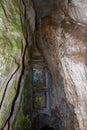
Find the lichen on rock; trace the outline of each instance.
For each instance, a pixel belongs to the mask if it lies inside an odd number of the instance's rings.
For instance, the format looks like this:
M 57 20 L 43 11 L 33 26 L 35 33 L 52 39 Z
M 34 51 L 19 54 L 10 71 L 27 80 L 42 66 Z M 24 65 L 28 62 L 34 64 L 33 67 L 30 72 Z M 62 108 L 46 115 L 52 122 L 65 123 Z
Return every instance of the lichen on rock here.
M 24 42 L 24 38 L 21 26 L 20 11 L 18 5 L 19 7 L 19 1 L 5 0 L 1 0 L 0 5 L 0 129 L 4 127 L 5 124 L 8 120 L 10 116 L 12 109 L 13 102 L 16 96 L 19 85 L 19 81 L 22 71 L 23 67 L 22 69 L 23 47 L 25 46 L 23 42 Z

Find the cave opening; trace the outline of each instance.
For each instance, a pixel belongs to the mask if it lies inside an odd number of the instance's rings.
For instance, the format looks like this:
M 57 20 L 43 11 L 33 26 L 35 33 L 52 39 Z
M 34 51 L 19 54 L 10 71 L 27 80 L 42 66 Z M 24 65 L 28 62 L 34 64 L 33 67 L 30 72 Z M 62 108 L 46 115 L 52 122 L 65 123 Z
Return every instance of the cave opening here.
M 40 130 L 47 129 L 45 125 L 48 121 L 48 125 L 50 122 L 49 115 L 51 115 L 51 107 L 53 98 L 52 95 L 53 91 L 52 90 L 52 78 L 50 72 L 48 68 L 48 66 L 42 54 L 39 50 L 37 46 L 36 47 L 36 43 L 33 47 L 31 62 L 32 76 L 32 89 L 31 93 L 32 97 L 31 103 L 32 105 L 31 109 L 32 113 L 31 111 L 32 115 L 31 113 L 32 126 L 31 126 L 33 130 L 36 129 L 34 130 L 42 129 Z M 51 127 L 49 125 L 49 130 L 50 130 Z M 34 123 L 34 127 L 33 125 Z M 44 128 L 43 126 L 44 124 Z
M 41 128 L 40 130 L 55 130 L 55 129 L 47 124 L 42 127 Z

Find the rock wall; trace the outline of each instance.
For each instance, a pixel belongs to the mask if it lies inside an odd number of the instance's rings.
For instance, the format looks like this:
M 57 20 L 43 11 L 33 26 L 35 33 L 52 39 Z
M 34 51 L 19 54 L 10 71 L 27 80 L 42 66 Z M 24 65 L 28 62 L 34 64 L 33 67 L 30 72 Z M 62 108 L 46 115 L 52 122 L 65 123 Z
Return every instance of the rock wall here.
M 86 65 L 86 49 L 87 49 L 86 45 L 87 37 L 86 39 L 86 34 L 87 30 L 86 21 L 84 21 L 83 17 L 86 18 L 85 16 L 85 12 L 81 11 L 84 13 L 82 14 L 80 13 L 81 9 L 84 10 L 83 7 L 83 1 L 81 5 L 80 1 L 77 2 L 73 1 L 64 1 L 64 3 L 61 2 L 56 0 L 54 3 L 53 7 L 55 7 L 55 8 L 54 12 L 51 12 L 44 17 L 40 17 L 40 25 L 38 30 L 37 31 L 37 42 L 38 46 L 42 51 L 45 58 L 48 64 L 52 76 L 54 91 L 54 102 L 51 109 L 54 114 L 56 118 L 56 120 L 59 120 L 59 130 L 65 129 L 65 130 L 69 129 L 70 130 L 86 130 L 87 126 L 86 107 L 86 83 L 87 85 L 86 70 L 87 66 Z M 74 9 L 75 6 L 74 14 L 76 15 L 70 15 L 71 13 L 71 8 L 69 9 L 70 4 Z M 78 8 L 79 10 L 78 14 L 76 14 Z M 47 6 L 45 9 L 46 10 Z
M 32 38 L 34 30 L 34 19 L 35 17 L 31 1 L 26 1 L 27 3 L 27 8 L 24 1 L 17 0 L 11 1 L 13 0 L 1 0 L 0 5 L 0 129 L 7 130 L 9 129 L 12 130 L 16 128 L 16 130 L 19 129 L 17 128 L 23 129 L 19 127 L 21 126 L 22 127 L 20 122 L 24 123 L 25 120 L 26 122 L 25 126 L 30 123 L 29 112 L 29 110 L 27 113 L 28 105 L 26 109 L 25 108 L 25 104 L 27 103 L 27 99 L 25 102 L 25 97 L 29 95 L 28 94 L 26 90 L 27 89 L 26 77 L 29 71 L 29 62 L 31 46 Z M 20 106 L 21 111 L 23 110 L 25 112 L 21 112 L 20 111 L 18 115 L 17 111 L 19 111 L 18 107 Z M 19 120 L 19 126 L 17 127 L 16 125 L 18 122 Z M 15 117 L 17 123 L 14 123 L 14 121 Z M 18 118 L 16 118 L 16 112 L 17 113 L 17 114 Z M 32 13 L 28 13 L 27 10 L 31 12 Z M 15 124 L 15 127 L 11 125 L 14 124 Z M 21 97 L 21 94 L 24 95 Z M 19 118 L 23 117 L 20 120 Z M 21 113 L 21 115 L 20 117 L 20 113 Z M 27 21 L 26 19 L 27 16 Z M 29 32 L 27 31 L 30 30 Z M 31 16 L 32 14 L 32 18 Z M 23 90 L 23 94 L 22 93 Z M 20 101 L 21 99 L 21 103 Z
M 31 62 L 32 48 L 35 42 L 43 56 L 48 67 L 52 77 L 51 80 L 52 80 L 51 97 L 52 102 L 50 103 L 49 116 L 42 114 L 40 120 L 45 118 L 49 125 L 53 126 L 56 130 L 87 130 L 87 91 L 86 87 L 87 83 L 87 75 L 86 77 L 87 69 L 87 61 L 86 57 L 87 53 L 87 44 L 86 46 L 87 38 L 86 34 L 87 30 L 87 25 L 86 7 L 87 3 L 86 0 L 82 1 L 78 0 L 79 1 L 71 0 L 63 0 L 61 3 L 61 0 L 32 0 L 32 2 L 29 0 L 13 0 L 15 1 L 9 0 L 1 0 L 0 7 L 0 68 L 0 130 L 17 130 L 21 129 L 26 130 L 31 128 L 32 122 L 32 99 L 31 101 L 32 95 L 32 81 Z

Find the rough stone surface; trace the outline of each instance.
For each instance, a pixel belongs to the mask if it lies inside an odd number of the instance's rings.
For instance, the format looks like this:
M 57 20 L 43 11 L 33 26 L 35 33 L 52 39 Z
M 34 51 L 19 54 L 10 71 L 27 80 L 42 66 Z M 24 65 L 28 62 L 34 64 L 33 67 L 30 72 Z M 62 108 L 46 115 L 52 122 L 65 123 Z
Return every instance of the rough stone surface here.
M 22 52 L 21 54 L 22 49 L 22 45 L 21 40 L 24 39 L 20 37 L 23 37 L 20 25 L 18 25 L 19 21 L 19 13 L 17 5 L 15 9 L 14 8 L 14 3 L 13 3 L 6 1 L 1 1 L 0 8 L 0 43 L 0 130 L 3 127 L 8 120 L 11 114 L 13 103 L 15 99 L 17 93 L 18 87 L 19 86 L 18 83 L 21 75 L 22 67 Z M 11 10 L 13 13 L 14 17 L 12 17 Z
M 9 0 L 1 0 L 0 7 L 0 129 L 6 130 L 10 128 L 10 130 L 15 130 L 24 129 L 22 130 L 30 129 L 30 126 L 32 126 L 32 103 L 31 99 L 32 97 L 31 93 L 32 87 L 32 74 L 31 72 L 32 68 L 30 67 L 31 63 L 31 58 L 32 50 L 34 42 L 36 42 L 36 44 L 43 56 L 51 74 L 51 90 L 49 110 L 43 113 L 39 113 L 35 118 L 36 124 L 35 129 L 37 129 L 37 125 L 41 125 L 38 129 L 46 124 L 46 123 L 58 130 L 87 130 L 87 69 L 87 10 L 87 1 L 77 0 L 32 0 L 32 2 L 29 0 L 13 0 L 15 1 Z M 28 93 L 28 84 L 30 91 Z
M 5 129 L 3 130 L 12 129 L 12 130 L 16 128 L 18 129 L 15 124 L 15 126 L 16 127 L 12 127 L 13 123 L 14 125 L 14 120 L 16 117 L 16 112 L 18 111 L 18 107 L 19 105 L 22 110 L 26 103 L 24 105 L 24 101 L 25 99 L 21 99 L 21 93 L 22 93 L 24 87 L 26 86 L 25 83 L 26 76 L 28 72 L 29 66 L 28 67 L 29 58 L 30 58 L 28 53 L 31 43 L 32 36 L 35 28 L 35 19 L 34 21 L 35 16 L 31 1 L 26 1 L 27 5 L 27 7 L 24 1 L 17 0 L 11 1 L 13 0 L 1 0 L 0 3 L 0 129 Z M 17 124 L 19 122 L 19 123 L 19 127 L 21 130 L 20 126 L 22 127 L 20 122 L 23 123 L 26 121 L 25 128 L 27 123 L 29 124 L 30 123 L 29 116 L 29 111 L 28 113 L 25 109 L 24 111 L 26 111 L 26 114 L 22 113 L 22 117 L 21 122 L 18 121 L 21 119 L 16 118 Z M 26 96 L 28 94 L 26 92 L 26 95 L 24 94 L 22 95 Z M 20 110 L 18 114 L 18 116 L 20 116 Z M 28 13 L 29 10 L 32 13 Z M 26 89 L 25 88 L 24 92 L 25 94 Z M 23 102 L 22 106 L 21 103 L 22 101 Z M 20 103 L 20 98 L 21 100 L 21 102 Z M 28 5 L 29 3 L 29 7 Z M 27 20 L 26 18 L 27 16 Z M 29 33 L 28 31 L 29 29 Z
M 86 62 L 86 56 L 87 44 L 86 46 L 87 39 L 86 34 L 87 30 L 86 21 L 84 21 L 84 18 L 87 18 L 80 13 L 81 9 L 84 10 L 82 5 L 84 4 L 83 1 L 81 6 L 81 1 L 72 1 L 69 3 L 65 0 L 63 5 L 63 3 L 59 1 L 55 1 L 57 5 L 58 8 L 55 9 L 60 12 L 59 16 L 61 17 L 61 20 L 56 19 L 56 18 L 49 14 L 48 16 L 41 18 L 41 22 L 40 25 L 41 25 L 37 32 L 37 42 L 39 39 L 38 46 L 42 51 L 48 64 L 50 70 L 53 78 L 52 77 L 53 82 L 54 92 L 54 102 L 52 108 L 53 109 L 54 109 L 54 113 L 55 113 L 60 117 L 60 121 L 61 121 L 63 125 L 60 125 L 59 129 L 61 130 L 63 129 L 68 130 L 66 129 L 73 130 L 86 130 L 87 128 L 87 119 L 86 112 L 87 114 L 86 108 L 87 110 L 86 101 L 86 97 L 87 93 L 86 90 L 87 80 L 86 73 L 87 69 Z M 70 4 L 74 6 L 75 6 L 76 10 L 75 11 L 79 8 L 79 12 L 78 12 L 79 17 L 76 17 L 76 12 L 73 13 L 75 13 L 75 17 L 74 17 L 68 13 L 71 13 L 70 10 L 68 12 L 69 6 Z M 83 10 L 84 15 L 87 14 Z M 71 20 L 70 16 L 71 17 L 73 18 Z M 58 5 L 59 3 L 61 6 Z M 78 4 L 77 5 L 77 6 L 74 5 Z

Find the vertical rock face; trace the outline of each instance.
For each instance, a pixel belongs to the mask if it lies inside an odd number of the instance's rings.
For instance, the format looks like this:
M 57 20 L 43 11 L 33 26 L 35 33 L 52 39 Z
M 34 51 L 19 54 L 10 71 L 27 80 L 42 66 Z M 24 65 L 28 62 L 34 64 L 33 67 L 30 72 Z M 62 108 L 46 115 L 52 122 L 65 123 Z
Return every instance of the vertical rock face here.
M 82 0 L 80 1 L 81 0 L 74 1 L 76 0 L 72 0 L 71 3 L 70 3 L 68 8 L 70 17 L 74 19 L 75 21 L 80 22 L 84 24 L 87 24 L 87 1 L 85 0 L 84 1 L 84 3 Z
M 32 74 L 30 65 L 32 49 L 33 43 L 36 42 L 37 46 L 42 54 L 49 69 L 52 76 L 51 83 L 52 88 L 50 89 L 52 92 L 49 110 L 49 116 L 44 113 L 39 117 L 42 121 L 44 117 L 45 118 L 44 122 L 46 123 L 46 121 L 57 130 L 86 130 L 87 128 L 87 67 L 87 61 L 86 57 L 87 53 L 87 19 L 86 8 L 87 4 L 86 0 L 82 1 L 80 0 L 74 1 L 76 0 L 63 0 L 61 3 L 61 0 L 32 0 L 32 2 L 29 0 L 20 0 L 16 1 L 8 0 L 1 0 L 0 7 L 0 129 L 6 130 L 10 129 L 11 130 L 15 130 L 24 129 L 22 130 L 30 129 L 32 119 L 29 117 L 32 112 L 32 102 L 30 102 L 32 97 Z M 35 17 L 35 11 L 36 13 L 36 20 Z M 35 26 L 35 21 L 36 23 L 36 29 Z M 35 28 L 36 32 L 34 34 Z
M 19 1 L 13 0 L 1 0 L 0 3 L 0 129 L 6 129 L 4 130 L 11 129 L 13 130 L 15 128 L 11 128 L 13 121 L 16 115 L 17 109 L 19 105 L 19 101 L 23 86 L 24 86 L 26 75 L 28 72 L 28 59 L 29 61 L 28 49 L 31 44 L 31 40 L 34 30 L 34 18 L 35 18 L 34 14 L 34 10 L 33 10 L 31 1 L 26 1 L 27 3 L 27 7 L 24 1 L 17 0 Z M 28 123 L 29 121 L 29 115 L 25 116 L 23 114 L 23 121 L 27 120 Z M 32 12 L 31 13 L 31 14 L 27 12 L 28 11 Z M 29 28 L 31 30 L 28 32 Z M 24 102 L 24 100 L 22 100 L 23 104 Z M 26 58 L 27 56 L 28 54 L 28 58 Z M 27 72 L 26 70 L 25 68 L 27 68 Z M 26 105 L 24 103 L 24 106 L 23 107 Z M 23 90 L 26 91 L 26 90 L 27 89 Z M 31 16 L 32 13 L 32 18 Z M 26 19 L 27 16 L 27 21 Z M 21 124 L 20 122 L 19 125 Z
M 11 113 L 15 98 L 17 94 L 18 87 L 19 82 L 22 72 L 22 60 L 23 54 L 22 49 L 23 43 L 21 42 L 23 38 L 22 38 L 23 36 L 20 24 L 20 13 L 18 9 L 18 5 L 14 10 L 14 3 L 12 3 L 8 1 L 1 1 L 0 6 L 0 129 L 4 127 L 5 123 L 7 122 L 11 114 Z M 13 15 L 15 16 L 12 16 L 11 12 L 13 12 Z
M 57 105 L 58 109 L 59 107 L 59 112 L 63 111 L 63 117 L 69 118 L 67 119 L 66 123 L 66 126 L 64 126 L 65 129 L 78 129 L 77 124 L 75 127 L 75 124 L 76 120 L 71 126 L 73 120 L 74 121 L 77 117 L 77 121 L 79 124 L 79 129 L 84 130 L 87 128 L 86 120 L 86 106 L 86 87 L 87 83 L 86 72 L 87 67 L 86 66 L 86 39 L 86 31 L 87 33 L 86 27 L 83 27 L 75 23 L 74 22 L 74 21 L 65 20 L 60 24 L 62 25 L 57 25 L 56 21 L 51 21 L 53 20 L 48 17 L 42 19 L 42 27 L 40 31 L 41 39 L 41 43 L 43 52 L 46 58 L 51 71 L 52 72 L 55 89 L 57 89 L 56 93 L 54 95 L 55 101 L 54 105 Z M 62 77 L 64 86 L 60 86 L 60 82 L 62 82 L 60 79 L 61 75 Z M 73 117 L 75 113 L 75 117 L 72 119 L 70 115 L 73 115 Z M 68 126 L 67 121 L 71 124 L 69 124 Z M 67 114 L 69 114 L 69 117 L 67 117 Z M 61 90 L 61 94 L 60 96 L 60 92 Z M 62 103 L 62 107 L 61 109 L 61 105 Z M 64 120 L 62 117 L 63 120 L 62 123 Z M 71 121 L 71 122 L 68 121 L 72 120 Z M 79 34 L 77 33 L 80 32 Z M 47 23 L 48 21 L 48 25 Z M 59 82 L 58 80 L 59 78 Z
M 41 48 L 47 61 L 49 67 L 52 75 L 53 85 L 54 93 L 54 97 L 53 95 L 54 100 L 53 105 L 51 107 L 52 113 L 51 111 L 51 116 L 54 117 L 55 120 L 54 123 L 55 128 L 62 130 L 63 129 L 68 129 L 72 130 L 76 129 L 78 130 L 78 123 L 76 115 L 74 109 L 74 105 L 70 102 L 69 101 L 68 97 L 67 99 L 66 91 L 68 91 L 66 85 L 68 86 L 65 81 L 65 76 L 68 72 L 65 73 L 63 69 L 65 69 L 64 63 L 62 63 L 63 57 L 63 56 L 66 53 L 63 47 L 63 43 L 64 44 L 66 40 L 65 38 L 63 42 L 63 39 L 62 39 L 65 36 L 63 35 L 61 30 L 61 26 L 57 24 L 55 20 L 50 17 L 44 17 L 41 22 L 40 37 Z M 72 99 L 72 98 L 73 97 L 69 98 Z M 62 38 L 61 37 L 62 35 Z
M 81 1 L 75 2 L 77 1 L 71 1 L 69 4 L 69 1 L 64 1 L 64 4 L 59 1 L 55 1 L 56 5 L 57 5 L 56 8 L 57 12 L 53 15 L 49 13 L 48 16 L 41 18 L 41 21 L 40 26 L 37 32 L 37 39 L 39 48 L 41 49 L 46 60 L 48 64 L 50 71 L 52 75 L 54 94 L 54 101 L 52 107 L 51 105 L 52 114 L 55 113 L 54 115 L 58 115 L 56 120 L 59 120 L 59 129 L 61 130 L 63 129 L 68 130 L 66 129 L 73 130 L 86 130 L 87 128 L 87 115 L 86 117 L 87 111 L 86 99 L 87 97 L 87 92 L 86 88 L 87 84 L 87 79 L 86 75 L 87 67 L 86 63 L 87 43 L 87 38 L 86 34 L 87 30 L 86 21 L 85 12 L 82 14 L 80 13 L 81 9 L 84 10 L 82 6 L 81 5 Z M 75 7 L 76 7 L 76 10 L 74 10 L 75 15 L 68 16 L 72 13 L 70 12 L 69 11 L 69 6 L 70 4 Z M 75 12 L 79 7 L 78 17 L 75 16 L 77 15 Z M 57 17 L 53 16 L 59 11 L 59 13 Z M 82 1 L 82 5 L 85 4 Z M 73 18 L 71 20 L 70 16 L 71 17 Z M 75 6 L 77 3 L 77 7 Z M 57 18 L 59 17 L 60 19 Z

